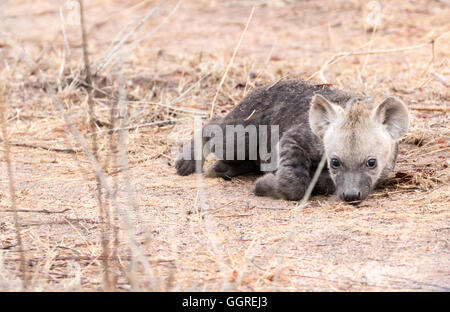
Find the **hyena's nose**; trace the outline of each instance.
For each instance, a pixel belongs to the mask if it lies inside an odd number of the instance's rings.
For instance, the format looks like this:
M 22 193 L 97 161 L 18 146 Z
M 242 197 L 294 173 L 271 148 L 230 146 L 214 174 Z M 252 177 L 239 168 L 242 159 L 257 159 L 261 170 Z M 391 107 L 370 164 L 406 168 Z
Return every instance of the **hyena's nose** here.
M 358 191 L 354 189 L 349 189 L 351 190 L 344 191 L 343 195 L 343 199 L 348 202 L 358 201 L 361 200 L 361 193 Z

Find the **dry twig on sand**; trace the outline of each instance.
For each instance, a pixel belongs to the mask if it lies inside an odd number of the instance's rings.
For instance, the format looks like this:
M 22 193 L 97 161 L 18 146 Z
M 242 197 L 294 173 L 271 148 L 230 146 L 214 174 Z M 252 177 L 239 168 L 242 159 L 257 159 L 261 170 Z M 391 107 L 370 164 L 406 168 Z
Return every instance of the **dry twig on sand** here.
M 73 149 L 67 148 L 60 148 L 52 147 L 47 145 L 34 143 L 24 142 L 12 141 L 8 143 L 10 146 L 14 146 L 31 148 L 48 150 L 48 151 L 64 153 L 73 154 L 80 152 L 81 151 Z M 0 138 L 0 142 L 4 141 Z
M 439 111 L 448 112 L 450 111 L 450 107 L 432 106 L 421 106 L 417 107 L 410 107 L 408 108 L 412 110 L 423 111 Z
M 88 110 L 90 130 L 93 132 L 92 139 L 92 145 L 93 155 L 97 161 L 98 159 L 98 150 L 97 135 L 94 129 L 96 128 L 95 105 L 92 96 L 92 79 L 89 58 L 87 36 L 85 26 L 85 18 L 83 0 L 79 0 L 80 18 L 80 25 L 82 37 L 82 46 L 86 77 L 86 83 L 88 86 L 87 93 L 88 91 Z M 106 236 L 106 232 L 104 218 L 105 220 L 104 203 L 102 197 L 102 188 L 100 180 L 97 174 L 96 178 L 97 186 L 97 199 L 99 211 L 99 217 L 101 225 L 101 240 L 104 271 L 104 289 L 107 291 L 112 291 L 112 286 L 110 276 L 109 260 L 108 258 L 109 254 L 108 241 Z
M 241 44 L 246 33 L 253 16 L 255 9 L 255 7 L 253 7 L 248 18 L 246 25 L 233 52 L 233 53 L 222 77 L 214 97 L 211 104 L 210 117 L 211 118 L 212 118 L 214 114 L 215 104 L 217 100 L 220 91 L 224 83 L 228 73 L 233 63 L 238 50 Z
M 295 216 L 292 221 L 290 226 L 290 230 L 287 236 L 279 248 L 277 254 L 279 254 L 277 265 L 273 277 L 274 284 L 273 285 L 274 291 L 276 288 L 279 277 L 280 272 L 282 268 L 282 264 L 284 259 L 284 254 L 287 247 L 294 237 L 296 232 L 295 227 L 298 223 L 302 215 L 302 211 L 310 197 L 314 188 L 325 165 L 327 156 L 323 155 L 321 160 L 317 167 L 313 177 L 300 203 L 294 208 Z
M 96 176 L 99 178 L 101 185 L 105 190 L 120 218 L 120 220 L 124 227 L 129 241 L 129 246 L 137 256 L 138 260 L 142 264 L 145 275 L 150 283 L 151 289 L 156 289 L 156 285 L 154 281 L 154 271 L 145 257 L 132 226 L 127 210 L 119 201 L 116 195 L 116 193 L 110 185 L 106 177 L 105 173 L 97 159 L 89 148 L 86 139 L 71 121 L 69 116 L 60 100 L 56 96 L 54 89 L 50 86 L 39 67 L 20 46 L 10 41 L 12 47 L 13 47 L 19 56 L 29 67 L 35 69 L 39 82 L 50 98 L 55 108 L 62 116 L 69 130 L 74 137 L 89 161 Z
M 3 141 L 4 145 L 4 155 L 6 162 L 8 177 L 8 182 L 10 196 L 11 206 L 13 213 L 17 244 L 19 250 L 20 258 L 20 269 L 22 280 L 22 286 L 25 290 L 27 287 L 28 281 L 26 269 L 26 263 L 25 252 L 22 239 L 21 228 L 16 201 L 16 194 L 14 178 L 11 161 L 9 144 L 8 141 L 7 127 L 5 113 L 6 115 L 6 109 L 4 100 L 3 95 L 4 90 L 3 83 L 0 82 L 0 118 L 2 134 L 4 139 Z
M 327 83 L 327 79 L 325 78 L 324 73 L 325 69 L 330 65 L 334 64 L 343 59 L 349 56 L 371 55 L 378 54 L 386 54 L 402 52 L 421 48 L 428 45 L 432 44 L 436 41 L 435 40 L 411 46 L 389 49 L 379 50 L 375 50 L 359 52 L 354 50 L 350 52 L 340 52 L 334 55 L 330 58 L 322 65 L 320 69 L 305 79 L 307 82 L 313 78 L 318 75 L 323 83 Z

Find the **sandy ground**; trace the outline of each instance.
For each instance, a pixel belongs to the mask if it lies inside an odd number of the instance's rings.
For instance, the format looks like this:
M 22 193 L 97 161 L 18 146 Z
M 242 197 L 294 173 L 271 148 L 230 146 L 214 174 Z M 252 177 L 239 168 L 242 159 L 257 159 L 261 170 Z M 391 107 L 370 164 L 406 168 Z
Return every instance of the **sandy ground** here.
M 223 289 L 250 291 L 276 290 L 293 291 L 347 291 L 450 291 L 450 253 L 449 122 L 448 109 L 450 102 L 449 79 L 450 5 L 443 1 L 379 1 L 383 19 L 375 31 L 368 31 L 367 16 L 375 9 L 365 1 L 184 1 L 171 18 L 159 30 L 122 56 L 122 60 L 99 70 L 95 80 L 95 97 L 100 157 L 112 186 L 118 184 L 118 200 L 127 206 L 126 180 L 130 180 L 135 200 L 134 208 L 128 211 L 141 250 L 150 270 L 132 260 L 126 228 L 120 226 L 118 243 L 114 243 L 112 225 L 108 230 L 111 269 L 117 277 L 117 290 L 140 289 L 214 291 Z M 375 192 L 359 207 L 342 204 L 334 197 L 315 196 L 301 210 L 296 202 L 257 197 L 251 193 L 255 175 L 237 177 L 229 181 L 177 176 L 173 167 L 173 144 L 192 132 L 190 121 L 182 121 L 143 127 L 128 132 L 129 179 L 109 157 L 108 117 L 117 87 L 119 67 L 123 68 L 129 105 L 129 123 L 133 125 L 207 114 L 223 74 L 254 5 L 255 12 L 217 100 L 215 114 L 224 115 L 254 87 L 283 78 L 309 78 L 328 60 L 341 51 L 385 51 L 378 54 L 349 55 L 324 69 L 324 82 L 318 74 L 311 80 L 379 98 L 389 94 L 402 98 L 411 109 L 412 123 L 409 133 L 401 143 L 398 164 L 387 186 Z M 96 196 L 96 179 L 89 162 L 69 132 L 68 127 L 38 82 L 37 68 L 30 68 L 23 60 L 21 46 L 36 63 L 46 78 L 57 91 L 75 125 L 89 138 L 86 90 L 78 85 L 71 85 L 67 77 L 73 77 L 61 30 L 59 7 L 65 1 L 19 1 L 2 3 L 0 25 L 0 77 L 5 86 L 9 139 L 17 144 L 11 146 L 17 200 L 27 267 L 28 289 L 33 290 L 103 290 L 102 224 Z M 94 66 L 104 61 L 109 46 L 123 26 L 136 24 L 158 2 L 103 0 L 90 2 L 85 7 L 91 61 Z M 2 164 L 0 175 L 0 290 L 20 289 L 19 255 L 8 188 L 8 179 L 2 146 Z M 169 1 L 124 43 L 127 47 L 156 28 L 178 3 Z M 75 74 L 82 65 L 80 26 L 68 23 L 66 29 Z M 74 149 L 72 154 L 31 147 L 20 143 Z M 72 11 L 63 6 L 63 15 L 69 23 Z M 119 226 L 119 217 L 111 211 L 113 227 Z M 284 246 L 284 241 L 292 231 L 295 236 Z M 435 110 L 417 110 L 425 107 L 442 108 Z M 63 73 L 58 74 L 64 58 Z

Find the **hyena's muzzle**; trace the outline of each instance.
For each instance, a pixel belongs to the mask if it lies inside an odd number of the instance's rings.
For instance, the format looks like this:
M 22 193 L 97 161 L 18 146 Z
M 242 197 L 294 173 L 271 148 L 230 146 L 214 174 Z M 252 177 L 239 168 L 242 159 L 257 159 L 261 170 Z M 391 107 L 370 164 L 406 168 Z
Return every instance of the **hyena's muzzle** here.
M 372 188 L 372 178 L 368 174 L 355 171 L 349 171 L 347 172 L 342 172 L 336 176 L 336 194 L 343 200 L 347 202 L 352 202 L 357 203 L 367 198 Z

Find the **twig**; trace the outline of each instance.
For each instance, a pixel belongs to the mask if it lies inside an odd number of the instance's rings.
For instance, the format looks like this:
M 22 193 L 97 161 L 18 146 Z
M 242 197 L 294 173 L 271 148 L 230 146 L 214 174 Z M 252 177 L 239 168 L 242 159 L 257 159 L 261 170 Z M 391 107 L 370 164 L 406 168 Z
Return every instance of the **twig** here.
M 422 289 L 422 286 L 426 286 L 431 287 L 438 288 L 442 291 L 446 291 L 446 292 L 450 291 L 450 287 L 449 287 L 446 285 L 444 285 L 444 286 L 432 283 L 424 282 L 417 280 L 405 277 L 398 276 L 387 274 L 383 274 L 386 276 L 396 279 L 400 279 L 414 283 L 420 285 Z
M 65 51 L 63 50 L 61 61 L 60 69 L 58 75 L 57 79 L 58 91 L 60 92 L 62 88 L 61 81 L 62 83 L 62 78 L 64 73 L 65 63 Z
M 430 151 L 423 154 L 419 154 L 420 157 L 424 157 L 424 156 L 432 154 L 443 151 L 448 151 L 449 149 L 448 145 L 447 147 L 442 148 Z
M 68 41 L 67 36 L 65 29 L 65 24 L 64 15 L 62 9 L 62 7 L 60 7 L 59 14 L 60 12 L 61 28 L 61 29 L 63 36 L 65 47 L 69 63 L 70 70 L 72 77 L 73 75 L 72 60 L 72 56 L 70 46 Z
M 136 40 L 130 44 L 130 50 L 132 50 L 142 41 L 148 38 L 158 31 L 173 15 L 178 9 L 180 6 L 182 2 L 182 0 L 179 0 L 172 10 L 169 13 L 153 30 L 142 37 Z
M 372 31 L 370 40 L 368 41 L 367 48 L 367 52 L 371 52 L 370 51 L 377 32 L 379 24 L 379 22 L 375 22 L 375 24 Z M 362 65 L 361 70 L 359 71 L 361 76 L 363 74 L 368 62 L 370 54 L 368 53 L 365 56 L 364 61 Z M 365 30 L 364 32 L 366 35 L 367 31 L 367 25 L 365 22 L 364 26 Z
M 49 85 L 40 68 L 20 46 L 13 42 L 5 39 L 13 48 L 17 53 L 18 56 L 30 67 L 37 70 L 36 71 L 39 82 L 47 92 L 47 94 L 51 99 L 55 108 L 59 111 L 70 131 L 80 146 L 87 158 L 105 190 L 118 214 L 121 216 L 120 220 L 123 224 L 129 241 L 129 245 L 132 250 L 137 256 L 145 274 L 151 282 L 151 286 L 156 286 L 152 283 L 154 280 L 154 274 L 152 268 L 149 264 L 136 237 L 126 208 L 119 202 L 115 192 L 108 182 L 104 171 L 96 158 L 89 148 L 86 139 L 71 121 L 63 105 L 57 97 L 54 90 Z
M 302 215 L 301 213 L 303 209 L 306 205 L 308 201 L 324 167 L 326 162 L 326 157 L 327 156 L 323 155 L 321 160 L 309 185 L 303 197 L 301 202 L 293 210 L 296 214 L 290 225 L 291 230 L 286 238 L 282 243 L 280 248 L 278 254 L 280 254 L 274 275 L 273 282 L 274 291 L 279 277 L 279 275 L 282 267 L 282 263 L 284 259 L 284 253 L 286 248 L 288 244 L 294 237 L 296 232 L 295 227 L 298 223 Z
M 9 145 L 21 147 L 25 147 L 38 149 L 42 149 L 50 151 L 57 152 L 72 154 L 75 154 L 80 152 L 81 151 L 72 149 L 64 148 L 58 148 L 52 147 L 45 145 L 32 143 L 24 142 L 13 141 L 9 142 Z M 0 137 L 0 142 L 3 141 Z
M 57 256 L 52 259 L 55 261 L 92 261 L 103 260 L 103 256 L 88 256 L 81 255 L 79 256 Z M 152 260 L 152 262 L 157 264 L 164 263 L 172 263 L 175 261 L 171 259 L 154 259 L 156 260 Z M 42 259 L 40 258 L 31 258 L 30 257 L 29 262 L 33 263 L 42 261 Z M 13 259 L 3 259 L 4 262 L 14 262 L 17 260 Z M 126 260 L 130 261 L 131 257 L 124 256 L 126 257 L 121 257 L 122 260 Z M 10 248 L 15 246 L 14 245 L 9 245 L 6 247 Z M 145 254 L 145 256 L 152 256 L 152 254 Z M 6 249 L 4 246 L 2 249 Z
M 127 103 L 123 100 L 126 98 L 125 89 L 125 81 L 122 66 L 120 66 L 119 83 L 118 117 L 119 125 L 119 139 L 118 143 L 119 163 L 122 170 L 123 180 L 125 186 L 126 200 L 128 211 L 135 211 L 137 223 L 142 219 L 139 213 L 139 209 L 135 203 L 135 193 L 132 185 L 130 181 L 128 157 L 127 156 L 127 132 L 126 132 L 128 116 L 128 110 Z M 132 277 L 132 286 L 136 289 L 138 289 L 136 274 L 135 270 L 137 266 L 136 256 L 132 253 L 130 264 L 130 269 L 129 273 Z M 155 280 L 151 280 L 152 287 L 154 291 L 158 284 Z M 122 65 L 122 57 L 120 54 L 120 64 Z
M 156 102 L 152 102 L 143 100 L 139 100 L 135 101 L 123 99 L 124 102 L 134 104 L 146 104 L 164 107 L 166 107 L 172 110 L 191 114 L 206 115 L 209 113 L 201 110 L 198 110 L 173 106 L 173 103 L 174 104 L 182 99 L 198 84 L 203 80 L 212 74 L 212 72 L 209 72 L 201 77 L 178 96 L 170 101 L 169 103 L 165 104 L 160 103 Z M 108 100 L 110 99 L 106 100 L 104 101 L 110 101 Z
M 182 99 L 197 85 L 203 80 L 212 74 L 212 72 L 209 72 L 201 77 L 195 82 L 193 83 L 185 90 L 178 96 L 170 101 L 169 103 L 165 104 L 160 103 L 156 102 L 142 101 L 143 100 L 135 101 L 128 101 L 125 99 L 123 99 L 124 102 L 129 103 L 135 103 L 150 104 L 152 105 L 166 107 L 173 110 L 187 113 L 191 114 L 206 115 L 209 113 L 203 111 L 197 110 L 178 107 L 174 107 L 173 104 L 174 104 Z
M 418 107 L 409 107 L 410 110 L 425 111 L 442 111 L 446 112 L 450 111 L 450 107 L 431 106 L 420 106 Z
M 234 50 L 231 58 L 228 64 L 220 82 L 215 95 L 212 101 L 211 106 L 210 114 L 210 118 L 212 118 L 214 114 L 215 104 L 216 101 L 218 97 L 220 91 L 224 83 L 228 73 L 233 63 L 238 50 L 246 33 L 253 16 L 255 9 L 255 7 L 253 6 L 245 27 Z
M 72 210 L 68 208 L 58 211 L 51 211 L 46 209 L 38 210 L 19 209 L 14 210 L 10 210 L 8 209 L 2 211 L 6 212 L 14 212 L 14 211 L 22 213 L 38 213 L 53 214 L 57 214 L 66 212 Z
M 217 239 L 214 229 L 215 227 L 212 226 L 209 212 L 209 206 L 206 201 L 204 186 L 204 179 L 202 173 L 202 161 L 195 161 L 196 182 L 198 191 L 196 201 L 199 204 L 201 211 L 199 211 L 199 222 L 204 221 L 204 231 L 208 240 L 209 244 L 216 259 L 218 269 L 222 279 L 222 285 L 221 289 L 222 291 L 228 288 L 225 273 L 225 267 L 222 255 L 218 248 Z M 203 159 L 202 150 L 202 124 L 199 117 L 194 117 L 194 133 L 195 155 L 194 156 L 196 160 Z
M 340 52 L 334 55 L 330 58 L 321 66 L 320 70 L 315 72 L 306 79 L 307 82 L 319 74 L 321 80 L 325 83 L 327 82 L 324 76 L 324 71 L 328 65 L 331 65 L 336 63 L 340 60 L 349 56 L 365 55 L 384 54 L 394 53 L 407 51 L 416 49 L 421 48 L 430 44 L 435 40 L 411 46 L 390 49 L 378 50 L 367 51 L 361 52 Z
M 268 91 L 279 83 L 283 80 L 289 76 L 287 75 L 281 77 L 276 81 L 274 82 L 266 88 L 266 91 Z
M 22 285 L 23 289 L 27 289 L 27 282 L 26 263 L 21 232 L 21 227 L 16 204 L 16 195 L 15 184 L 10 155 L 10 151 L 8 141 L 7 128 L 5 115 L 6 113 L 6 109 L 3 96 L 4 88 L 2 83 L 0 81 L 0 118 L 2 134 L 4 139 L 4 156 L 6 161 L 8 177 L 11 206 L 13 213 L 14 224 L 16 236 L 17 244 L 19 249 L 20 257 L 20 269 L 22 280 Z
M 117 52 L 121 49 L 123 45 L 141 26 L 154 14 L 162 7 L 167 0 L 162 0 L 156 7 L 151 9 L 135 26 L 135 27 L 122 38 L 119 43 L 114 46 L 111 52 L 109 52 L 102 63 L 97 67 L 97 71 L 104 69 L 110 62 L 111 60 Z
M 115 208 L 118 213 L 122 218 L 120 219 L 127 231 L 129 241 L 129 245 L 134 253 L 136 254 L 144 269 L 145 274 L 147 275 L 150 281 L 153 281 L 153 271 L 145 258 L 140 245 L 136 238 L 136 235 L 134 231 L 126 209 L 118 200 L 115 192 L 111 187 L 107 180 L 104 172 L 97 160 L 89 149 L 85 138 L 74 125 L 70 120 L 70 119 L 62 104 L 55 95 L 51 88 L 46 88 L 49 92 L 49 94 L 52 99 L 56 109 L 60 112 L 74 137 L 80 145 L 83 151 L 90 162 L 96 175 L 97 175 L 104 189 L 105 189 Z M 45 85 L 48 83 L 43 79 L 46 79 L 40 74 L 40 78 Z
M 426 77 L 428 73 L 434 62 L 435 58 L 435 40 L 432 40 L 431 43 L 431 58 L 425 69 L 421 75 L 418 77 Z M 428 81 L 429 80 L 425 78 L 425 80 L 414 88 L 412 89 L 414 90 L 423 87 Z
M 106 196 L 105 200 L 106 204 L 106 218 L 108 223 L 107 227 L 109 230 L 113 229 L 113 245 L 112 260 L 116 264 L 118 264 L 118 258 L 117 256 L 119 248 L 119 228 L 116 226 L 112 225 L 113 216 L 115 220 L 115 215 L 112 215 L 112 204 L 110 199 Z M 109 168 L 111 163 L 117 167 L 117 147 L 115 139 L 114 132 L 112 131 L 108 133 L 109 139 L 109 152 L 106 158 L 104 167 L 106 171 Z M 110 129 L 115 129 L 117 113 L 118 99 L 113 99 L 113 100 L 110 106 Z M 113 289 L 114 291 L 117 286 L 118 275 L 115 272 L 115 270 L 111 270 L 111 276 Z M 113 189 L 117 191 L 118 187 L 117 178 L 115 175 L 113 178 Z M 110 177 L 114 175 L 118 172 L 121 172 L 121 168 L 108 173 Z M 123 266 L 117 265 L 121 268 Z
M 88 85 L 88 109 L 90 130 L 93 132 L 96 126 L 95 121 L 96 120 L 95 113 L 95 106 L 92 97 L 92 79 L 89 60 L 87 37 L 85 27 L 85 21 L 83 0 L 78 0 L 80 13 L 80 24 L 82 36 L 82 43 L 83 53 L 86 75 L 86 82 Z M 104 287 L 106 291 L 111 291 L 112 289 L 110 278 L 110 272 L 108 256 L 109 254 L 108 247 L 108 243 L 106 235 L 106 230 L 104 224 L 104 206 L 102 196 L 102 189 L 100 180 L 97 174 L 96 178 L 97 190 L 97 199 L 99 211 L 99 215 L 100 223 L 104 226 L 101 226 L 101 236 L 102 254 L 104 258 L 103 262 L 104 270 Z M 92 136 L 92 145 L 93 155 L 97 161 L 98 159 L 97 134 L 94 132 Z
M 167 120 L 152 122 L 140 124 L 130 126 L 114 128 L 115 129 L 110 129 L 98 131 L 95 132 L 98 133 L 102 133 L 106 132 L 108 133 L 117 132 L 123 130 L 134 130 L 140 128 L 152 126 L 157 125 L 166 124 L 180 121 L 190 119 L 192 119 L 187 117 L 185 118 L 181 118 L 177 119 Z
M 201 77 L 194 83 L 190 86 L 177 97 L 169 102 L 169 103 L 166 105 L 170 107 L 175 103 L 180 100 L 188 93 L 198 84 L 204 79 L 211 75 L 212 73 L 213 72 L 209 72 Z
M 184 108 L 180 107 L 172 106 L 168 104 L 164 104 L 156 102 L 152 102 L 143 100 L 138 100 L 134 101 L 126 100 L 125 102 L 132 104 L 142 104 L 158 106 L 167 108 L 174 111 L 185 113 L 193 115 L 198 115 L 202 116 L 205 115 L 209 115 L 209 112 L 204 111 L 196 109 Z
M 448 81 L 444 76 L 439 74 L 435 72 L 432 72 L 433 77 L 442 84 L 446 87 L 448 88 L 450 87 L 450 83 Z

